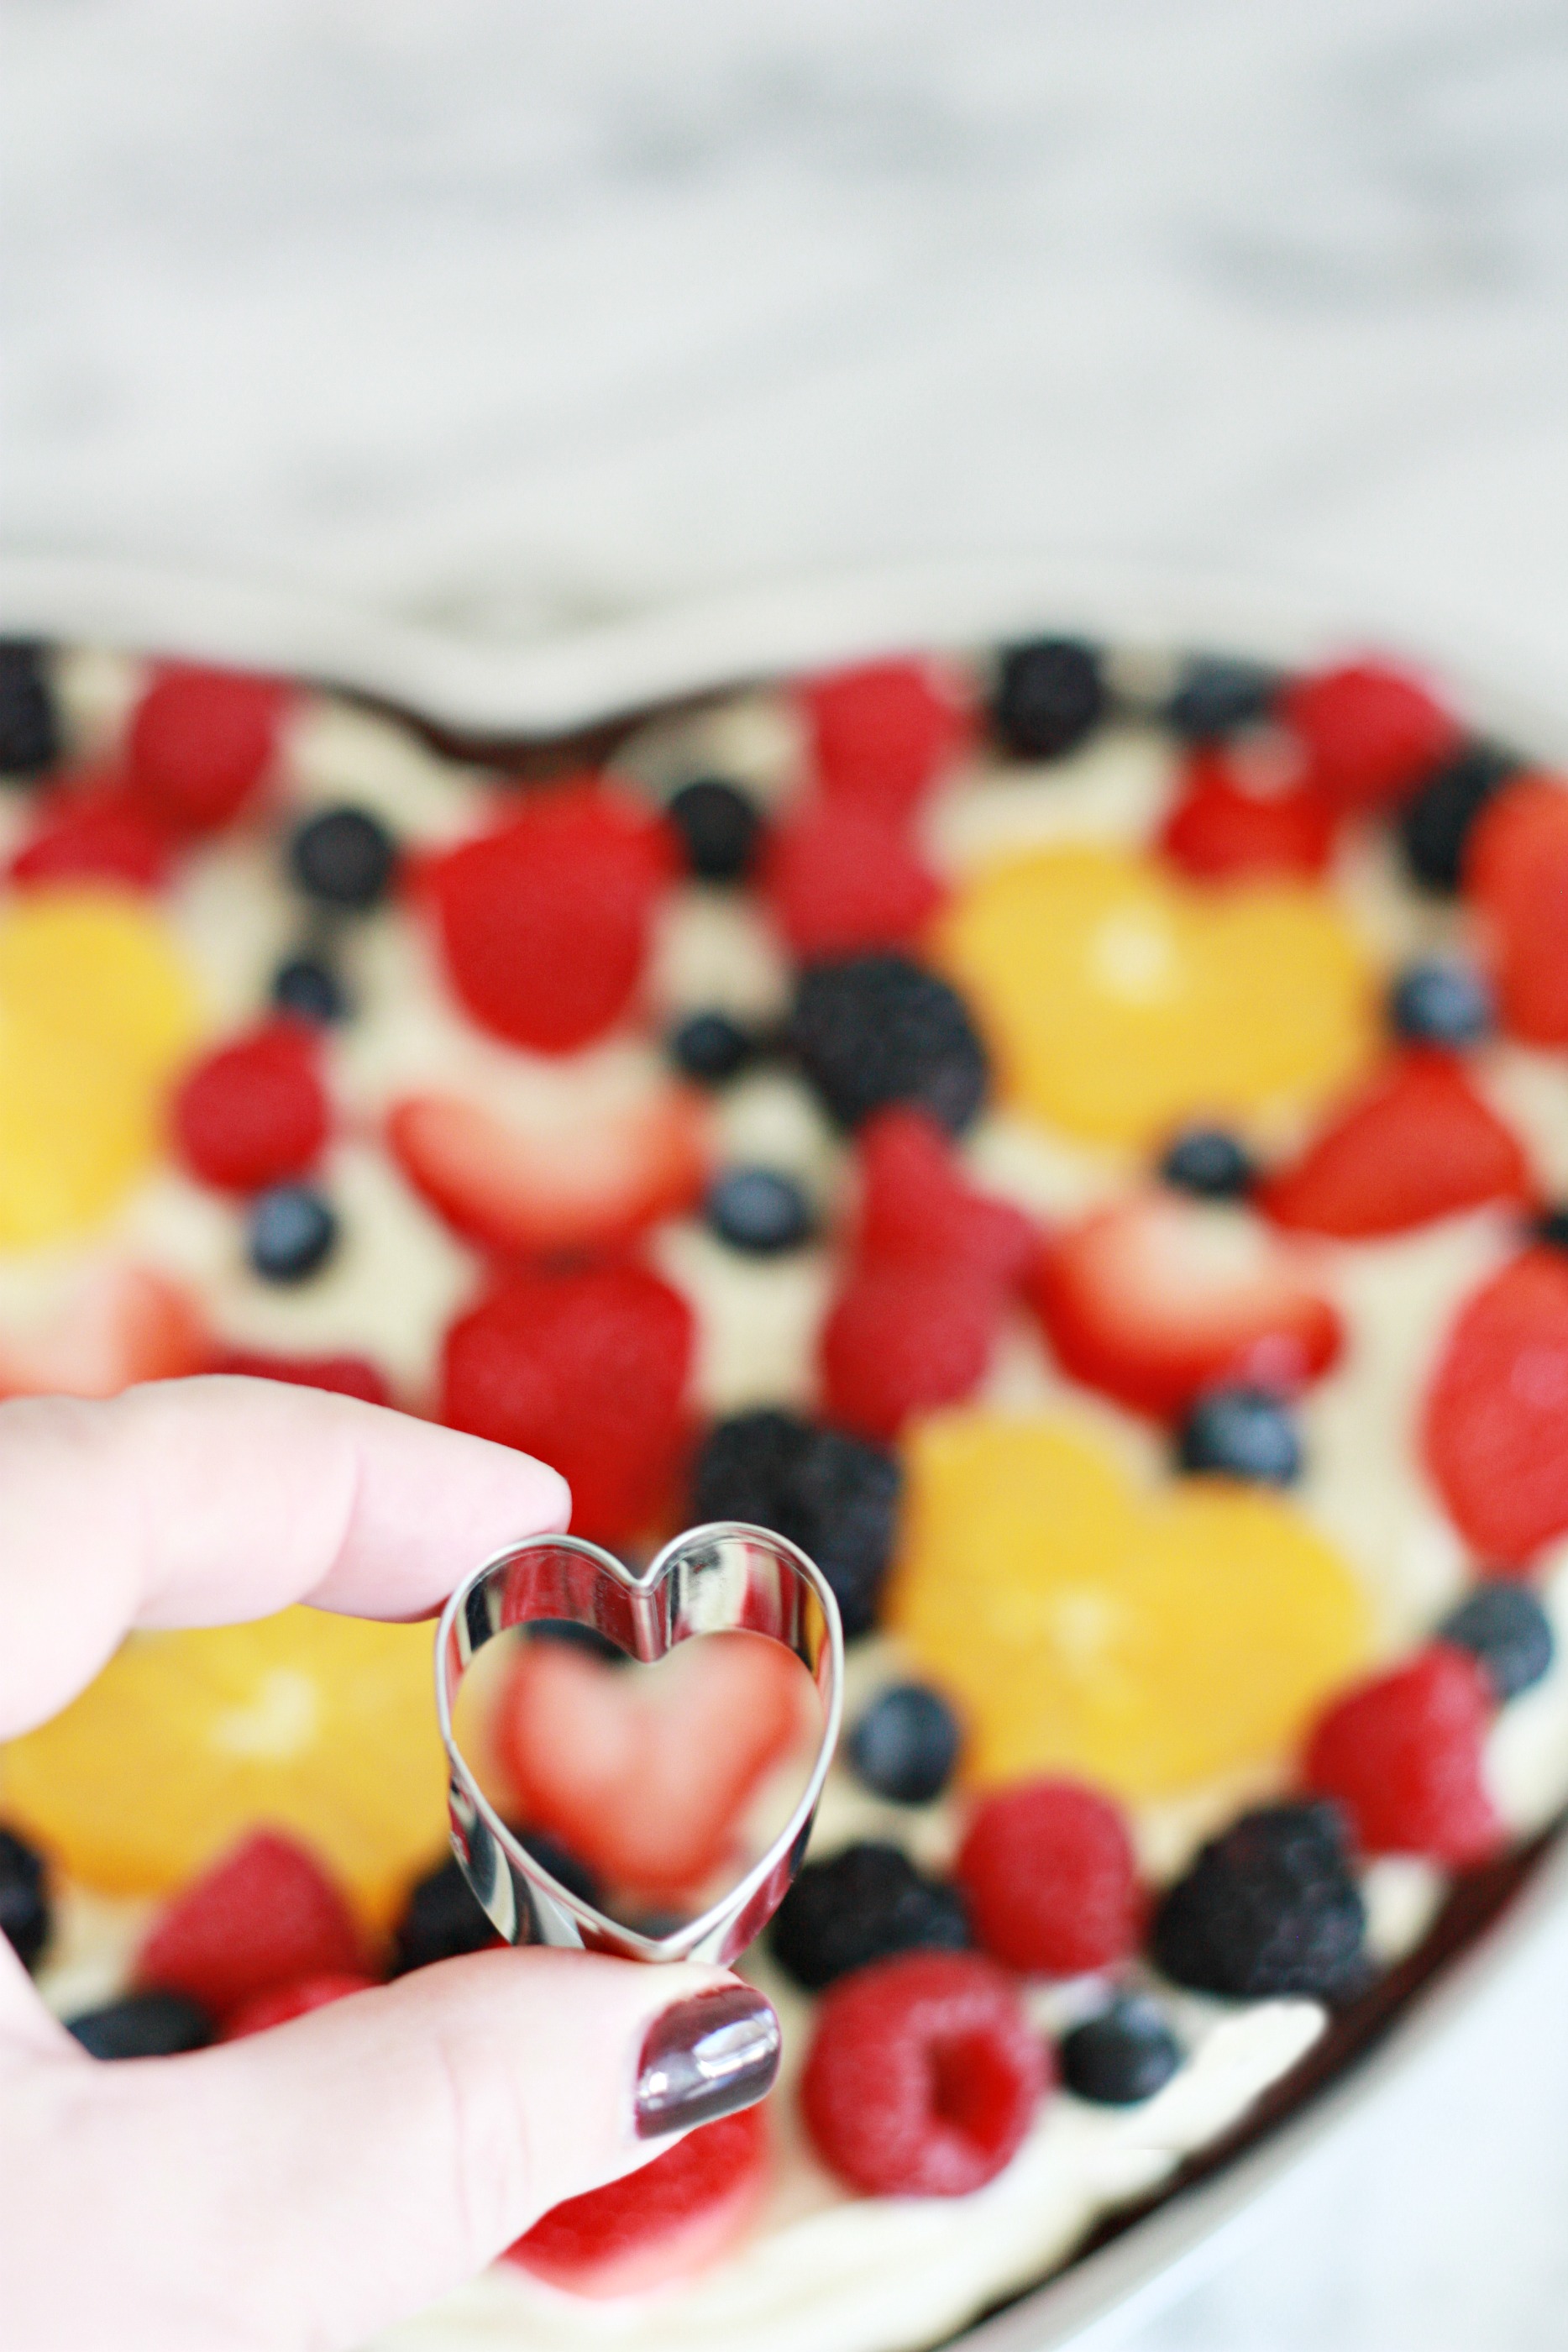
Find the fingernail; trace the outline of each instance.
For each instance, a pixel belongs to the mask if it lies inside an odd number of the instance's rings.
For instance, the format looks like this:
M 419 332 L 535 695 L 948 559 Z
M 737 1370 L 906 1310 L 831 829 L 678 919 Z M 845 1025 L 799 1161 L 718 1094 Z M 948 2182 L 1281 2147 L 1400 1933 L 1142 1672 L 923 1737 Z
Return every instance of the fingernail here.
M 643 2047 L 636 2090 L 636 2127 L 639 2137 L 653 2137 L 721 2117 L 755 2104 L 770 2088 L 778 2070 L 781 2042 L 779 2024 L 772 2006 L 750 1987 L 737 1982 L 674 2004 L 653 2023 Z

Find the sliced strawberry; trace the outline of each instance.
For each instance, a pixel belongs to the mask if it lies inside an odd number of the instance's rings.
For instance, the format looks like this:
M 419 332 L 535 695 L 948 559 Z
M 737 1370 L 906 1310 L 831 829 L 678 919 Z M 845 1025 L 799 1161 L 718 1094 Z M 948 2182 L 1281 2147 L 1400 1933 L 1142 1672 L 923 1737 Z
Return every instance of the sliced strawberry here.
M 226 2019 L 222 2038 L 230 2041 L 245 2038 L 329 2005 L 355 1992 L 373 1988 L 377 1979 L 360 1972 L 337 1972 L 313 1975 L 256 1995 L 240 2003 Z
M 780 929 L 797 956 L 809 961 L 895 947 L 915 937 L 943 901 L 941 887 L 897 822 L 851 802 L 806 804 L 772 830 L 763 861 L 763 884 Z
M 209 1368 L 224 1374 L 269 1380 L 351 1396 L 372 1404 L 386 1405 L 392 1402 L 391 1384 L 379 1368 L 365 1358 L 350 1355 L 298 1358 L 282 1357 L 254 1350 L 228 1349 L 222 1351 Z
M 865 1438 L 882 1442 L 894 1437 L 913 1414 L 962 1401 L 977 1388 L 988 1367 L 1003 1303 L 999 1287 L 960 1265 L 921 1264 L 904 1259 L 868 1260 L 851 1270 L 822 1324 L 820 1350 L 824 1410 L 829 1420 Z
M 969 1184 L 947 1131 L 924 1111 L 896 1106 L 876 1114 L 860 1128 L 857 1139 L 862 1193 L 854 1244 L 861 1258 L 936 1263 L 969 1269 L 977 1276 L 1007 1286 L 1021 1279 L 1034 1257 L 1038 1239 L 1030 1221 L 1019 1209 Z
M 1259 1193 L 1261 1206 L 1278 1225 L 1350 1239 L 1388 1234 L 1493 1201 L 1529 1199 L 1533 1184 L 1525 1154 L 1512 1133 L 1476 1092 L 1458 1057 L 1437 1049 L 1415 1049 L 1403 1055 L 1345 1107 L 1293 1165 L 1270 1178 Z
M 1542 1246 L 1527 1251 L 1479 1289 L 1462 1308 L 1448 1339 L 1428 1398 L 1425 1428 L 1426 1457 L 1453 1519 L 1482 1559 L 1521 1565 L 1568 1529 L 1568 1253 Z
M 170 861 L 170 841 L 167 833 L 151 820 L 131 793 L 114 778 L 83 780 L 43 798 L 33 830 L 10 863 L 12 881 L 23 886 L 74 880 L 105 880 L 141 889 L 157 889 L 166 878 Z
M 1284 688 L 1275 703 L 1277 716 L 1306 745 L 1314 781 L 1341 809 L 1369 809 L 1395 805 L 1408 798 L 1427 775 L 1459 749 L 1461 735 L 1458 723 L 1421 681 L 1385 662 L 1364 659 L 1298 678 Z
M 251 1834 L 183 1890 L 159 1917 L 136 1957 L 135 1984 L 183 1993 L 221 2019 L 259 1995 L 314 1976 L 360 1974 L 362 1957 L 359 1932 L 343 1896 L 310 1853 L 288 1837 L 264 1829 Z
M 49 1327 L 24 1337 L 0 1333 L 0 1396 L 47 1393 L 105 1398 L 142 1381 L 186 1377 L 208 1368 L 211 1353 L 210 1340 L 197 1306 L 181 1286 L 163 1275 L 128 1265 L 95 1271 Z
M 507 2251 L 507 2259 L 560 2289 L 598 2299 L 642 2294 L 705 2270 L 744 2235 L 760 2204 L 770 2169 L 764 2111 L 759 2105 L 699 2127 L 643 2168 L 608 2185 L 553 2208 Z
M 562 1643 L 537 1642 L 521 1645 L 497 1710 L 496 1741 L 525 1825 L 557 1837 L 613 1885 L 648 1895 L 676 1895 L 699 1888 L 727 1858 L 744 1810 L 768 1769 L 787 1754 L 801 1726 L 804 1673 L 777 1643 L 741 1632 L 704 1638 L 685 1646 L 656 1675 L 628 1673 Z
M 136 800 L 155 823 L 180 832 L 202 834 L 228 824 L 256 793 L 273 761 L 289 698 L 287 689 L 273 680 L 172 662 L 160 666 L 131 719 L 128 744 L 129 780 Z
M 1260 875 L 1281 874 L 1315 877 L 1325 870 L 1334 844 L 1334 810 L 1311 780 L 1267 791 L 1249 788 L 1245 767 L 1235 751 L 1217 744 L 1196 750 L 1187 760 L 1180 795 L 1163 825 L 1159 845 L 1175 864 L 1199 881 L 1220 881 Z
M 1500 1014 L 1506 1030 L 1531 1044 L 1568 1044 L 1568 787 L 1548 777 L 1522 777 L 1505 785 L 1484 808 L 1469 837 L 1464 863 L 1465 887 L 1489 919 Z
M 952 680 L 928 662 L 906 659 L 877 662 L 841 670 L 804 685 L 800 693 L 810 734 L 814 770 L 824 794 L 894 818 L 905 817 L 965 747 L 970 723 Z
M 643 969 L 655 899 L 680 867 L 679 850 L 668 821 L 620 791 L 592 781 L 539 792 L 510 822 L 432 862 L 423 875 L 434 901 L 448 971 L 461 999 L 479 1023 L 512 1042 L 551 1055 L 575 1050 L 601 1034 L 626 1012 Z
M 1099 1211 L 1048 1244 L 1038 1263 L 1031 1292 L 1056 1353 L 1068 1372 L 1135 1409 L 1164 1414 L 1176 1412 L 1202 1389 L 1224 1378 L 1280 1389 L 1293 1389 L 1324 1370 L 1339 1352 L 1339 1318 L 1305 1274 L 1261 1225 L 1241 1212 L 1157 1192 L 1139 1195 Z
M 692 1206 L 703 1192 L 708 1163 L 707 1113 L 696 1093 L 672 1086 L 634 1104 L 546 1131 L 524 1129 L 489 1108 L 455 1095 L 425 1094 L 404 1098 L 389 1114 L 388 1135 L 392 1150 L 416 1189 L 458 1230 L 487 1246 L 524 1255 L 620 1245 L 653 1221 Z

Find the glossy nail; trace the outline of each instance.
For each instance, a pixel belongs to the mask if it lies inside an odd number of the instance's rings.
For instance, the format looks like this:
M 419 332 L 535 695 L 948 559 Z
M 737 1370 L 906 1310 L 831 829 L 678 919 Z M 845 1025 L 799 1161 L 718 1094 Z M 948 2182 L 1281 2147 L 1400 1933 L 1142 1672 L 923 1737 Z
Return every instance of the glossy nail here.
M 636 2090 L 636 2128 L 640 2137 L 653 2137 L 717 2118 L 755 2104 L 771 2087 L 779 2067 L 781 2034 L 776 2012 L 766 2000 L 745 1983 L 735 1983 L 677 2003 L 653 2022 L 643 2048 Z

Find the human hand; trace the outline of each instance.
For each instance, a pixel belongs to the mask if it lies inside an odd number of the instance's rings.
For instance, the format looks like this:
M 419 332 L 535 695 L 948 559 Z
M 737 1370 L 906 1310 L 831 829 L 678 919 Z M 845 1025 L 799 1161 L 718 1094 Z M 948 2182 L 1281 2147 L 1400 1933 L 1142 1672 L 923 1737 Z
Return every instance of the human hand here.
M 633 2169 L 681 2129 L 761 2097 L 778 2065 L 778 2024 L 767 2003 L 725 1971 L 692 1965 L 650 1968 L 582 1954 L 497 1948 L 430 1967 L 259 2034 L 188 2055 L 110 2065 L 92 2060 L 43 2008 L 14 1951 L 0 1936 L 0 2337 L 11 2352 L 333 2352 L 476 2273 L 550 2206 Z M 428 1612 L 475 1561 L 513 1538 L 565 1526 L 570 1497 L 557 1474 L 520 1454 L 340 1397 L 240 1379 L 209 1379 L 138 1389 L 108 1404 L 28 1399 L 0 1405 L 0 1740 L 52 1715 L 104 1664 L 126 1630 L 246 1620 L 301 1601 L 345 1613 L 397 1619 Z

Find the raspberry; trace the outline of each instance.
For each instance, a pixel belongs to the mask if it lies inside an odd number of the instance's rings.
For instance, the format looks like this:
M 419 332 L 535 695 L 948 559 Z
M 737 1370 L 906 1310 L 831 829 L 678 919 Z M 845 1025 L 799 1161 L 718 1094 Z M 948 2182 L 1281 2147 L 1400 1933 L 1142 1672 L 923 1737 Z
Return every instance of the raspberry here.
M 854 804 L 830 802 L 802 808 L 777 828 L 770 837 L 764 869 L 764 885 L 779 928 L 798 959 L 806 961 L 901 945 L 915 937 L 937 909 L 943 895 L 940 886 L 898 826 L 884 816 Z
M 952 1133 L 962 1132 L 973 1120 L 988 1089 L 988 1069 L 986 1053 L 964 1002 L 951 987 L 904 957 L 884 953 L 820 965 L 804 974 L 790 1019 L 789 1042 L 832 1116 L 845 1128 L 853 1128 L 873 1112 L 894 1102 L 913 1103 L 926 1110 Z
M 193 1172 L 209 1184 L 229 1191 L 251 1192 L 300 1172 L 315 1160 L 328 1137 L 329 1113 L 312 1035 L 300 1025 L 279 1022 L 214 1052 L 187 1076 L 173 1102 L 172 1118 L 177 1149 Z
M 377 1980 L 362 1973 L 346 1971 L 314 1975 L 256 1995 L 240 2004 L 226 2019 L 222 2038 L 230 2041 L 245 2038 L 329 2005 L 350 1994 L 372 1987 Z
M 734 1518 L 763 1525 L 798 1543 L 817 1562 L 839 1602 L 846 1637 L 870 1631 L 892 1549 L 901 1480 L 893 1456 L 839 1430 L 816 1428 L 790 1414 L 763 1408 L 716 1423 L 699 1451 L 693 1475 L 690 1508 L 693 1522 Z
M 640 2293 L 702 2269 L 725 2250 L 748 2223 L 766 2185 L 768 2168 L 768 2131 L 762 2108 L 754 2107 L 699 2127 L 636 2171 L 550 2210 L 507 2251 L 507 2258 L 557 2286 L 584 2296 L 609 2297 Z
M 853 1843 L 824 1861 L 808 1864 L 787 1893 L 771 1926 L 769 1940 L 774 1958 L 796 1983 L 813 1992 L 871 1964 L 915 1949 L 963 1950 L 971 1942 L 963 1902 L 954 1887 L 923 1875 L 900 1847 L 873 1840 Z
M 1131 1843 L 1120 1811 L 1098 1792 L 1072 1781 L 1040 1780 L 1007 1789 L 980 1801 L 954 1865 L 956 1877 L 967 1898 L 977 1939 L 996 1958 L 1022 1972 L 1071 1975 L 1103 1968 L 1136 1948 L 1144 1913 Z
M 1296 1995 L 1335 2000 L 1358 1991 L 1365 1979 L 1365 1910 L 1346 1853 L 1343 1822 L 1336 1806 L 1298 1802 L 1253 1810 L 1204 1846 L 1186 1873 L 1167 1890 L 1155 1916 L 1149 1947 L 1154 1962 L 1173 1981 L 1195 1990 L 1244 2000 Z
M 1308 1743 L 1303 1770 L 1310 1788 L 1344 1806 L 1362 1850 L 1367 1853 L 1414 1853 L 1458 1866 L 1476 1863 L 1495 1851 L 1504 1833 L 1483 1781 L 1481 1752 L 1495 1705 L 1487 1671 L 1468 1650 L 1437 1642 L 1410 1662 L 1351 1690 L 1320 1717 Z
M 815 771 L 825 794 L 889 817 L 906 816 L 965 746 L 968 722 L 951 685 L 931 665 L 915 660 L 883 661 L 846 669 L 805 685 L 801 698 L 811 737 Z
M 135 1984 L 185 1995 L 219 2018 L 225 2017 L 254 1997 L 309 1977 L 359 1973 L 361 1957 L 358 1929 L 342 1896 L 308 1850 L 279 1833 L 260 1830 L 237 1845 L 178 1895 L 156 1922 L 136 1958 Z
M 1012 1981 L 993 1963 L 973 1953 L 915 1952 L 867 1967 L 830 1990 L 821 2001 L 801 2084 L 802 2110 L 812 2138 L 823 2160 L 851 2187 L 873 2195 L 964 2195 L 998 2174 L 1019 2149 L 1052 2075 L 1049 2052 L 1031 2026 Z
M 565 1475 L 573 1489 L 573 1527 L 605 1542 L 622 1541 L 645 1531 L 669 1492 L 682 1448 L 685 1393 L 694 1349 L 694 1320 L 685 1299 L 653 1274 L 629 1264 L 567 1272 L 517 1271 L 449 1329 L 444 1349 L 443 1417 L 449 1424 L 540 1456 Z
M 1029 1218 L 1012 1204 L 980 1192 L 966 1181 L 944 1129 L 924 1110 L 894 1107 L 877 1113 L 862 1126 L 858 1139 L 862 1191 L 857 1244 L 862 1258 L 942 1263 L 1006 1285 L 1022 1277 L 1035 1254 L 1036 1234 Z
M 285 688 L 269 680 L 177 663 L 161 667 L 133 715 L 127 745 L 131 791 L 150 817 L 178 831 L 200 834 L 219 828 L 235 817 L 256 790 L 274 758 L 287 698 Z
M 963 1267 L 876 1261 L 851 1272 L 828 1316 L 820 1340 L 825 1408 L 834 1421 L 870 1439 L 886 1441 L 895 1436 L 911 1414 L 963 1400 L 978 1386 L 988 1368 L 1000 1304 L 994 1290 Z
M 392 1401 L 391 1386 L 379 1368 L 366 1359 L 350 1355 L 295 1359 L 238 1349 L 223 1352 L 213 1369 L 230 1375 L 270 1380 L 355 1397 L 371 1404 L 388 1405 Z
M 588 781 L 541 793 L 509 823 L 450 852 L 429 870 L 441 938 L 450 976 L 467 1010 L 485 1026 L 515 1043 L 546 1053 L 571 1052 L 604 1032 L 625 1012 L 643 969 L 654 900 L 679 867 L 675 839 L 666 821 L 614 790 Z
M 1315 783 L 1338 805 L 1347 808 L 1373 808 L 1404 803 L 1436 769 L 1458 751 L 1462 738 L 1457 723 L 1418 681 L 1382 663 L 1363 661 L 1300 678 L 1285 688 L 1276 706 L 1282 721 L 1307 745 Z
M 11 879 L 22 885 L 73 880 L 107 880 L 153 890 L 164 881 L 169 863 L 169 839 L 150 821 L 131 794 L 112 783 L 99 783 L 50 796 L 42 806 L 39 824 L 11 862 Z

